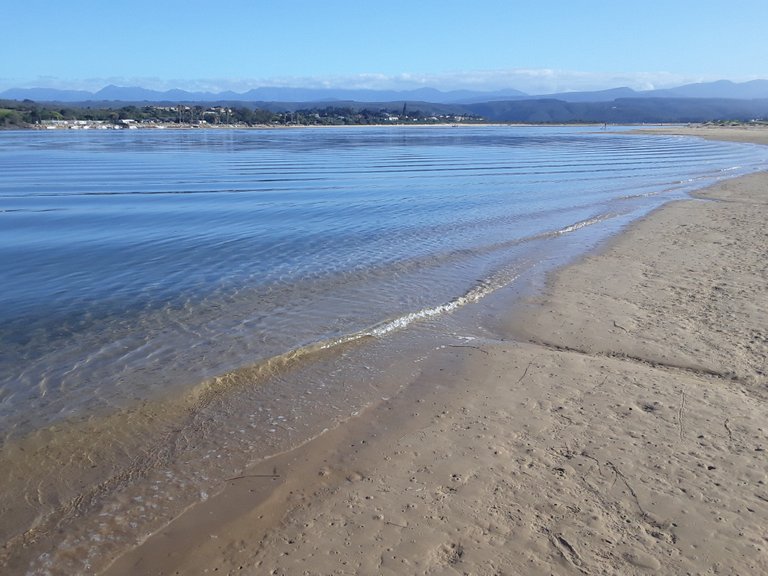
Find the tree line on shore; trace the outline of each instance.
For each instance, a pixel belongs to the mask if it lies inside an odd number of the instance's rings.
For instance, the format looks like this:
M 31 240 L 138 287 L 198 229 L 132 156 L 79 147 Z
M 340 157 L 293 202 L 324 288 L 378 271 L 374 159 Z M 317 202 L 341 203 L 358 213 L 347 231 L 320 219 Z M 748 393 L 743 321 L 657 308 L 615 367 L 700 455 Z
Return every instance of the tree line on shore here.
M 374 125 L 489 122 L 541 124 L 583 123 L 588 124 L 601 123 L 620 124 L 729 122 L 764 123 L 768 118 L 768 99 L 751 100 L 699 98 L 618 98 L 611 101 L 595 102 L 571 102 L 555 99 L 497 101 L 473 104 L 449 105 L 424 102 L 399 102 L 368 103 L 354 102 L 314 103 L 269 102 L 249 103 L 162 103 L 90 102 L 73 104 L 11 100 L 0 100 L 0 128 L 33 128 L 47 123 L 96 122 L 123 128 L 130 124 L 196 126 L 323 125 Z
M 416 108 L 408 111 L 405 105 L 399 110 L 385 108 L 321 105 L 290 111 L 279 111 L 241 106 L 161 105 L 124 105 L 119 107 L 40 104 L 30 100 L 10 101 L 0 101 L 0 128 L 27 128 L 42 124 L 66 121 L 96 122 L 119 125 L 129 122 L 138 124 L 223 125 L 255 126 L 262 125 L 346 125 L 391 124 L 420 122 L 424 123 L 482 121 L 477 115 L 445 113 L 436 114 Z

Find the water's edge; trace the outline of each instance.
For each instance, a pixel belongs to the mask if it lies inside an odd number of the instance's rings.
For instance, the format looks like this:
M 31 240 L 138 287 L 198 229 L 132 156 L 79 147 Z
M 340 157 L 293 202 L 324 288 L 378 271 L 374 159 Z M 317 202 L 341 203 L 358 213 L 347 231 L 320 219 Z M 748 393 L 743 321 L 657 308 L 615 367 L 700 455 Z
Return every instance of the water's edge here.
M 33 570 L 54 573 L 103 567 L 107 560 L 168 524 L 186 510 L 221 490 L 227 480 L 267 460 L 306 444 L 398 393 L 419 379 L 426 358 L 436 350 L 492 336 L 489 330 L 478 324 L 478 318 L 513 304 L 525 291 L 539 289 L 548 274 L 603 245 L 629 224 L 648 215 L 648 210 L 571 223 L 546 235 L 546 240 L 563 244 L 561 251 L 555 245 L 493 276 L 480 279 L 467 292 L 446 302 L 412 311 L 337 338 L 312 342 L 280 355 L 204 380 L 184 393 L 153 400 L 140 400 L 128 409 L 108 410 L 57 423 L 6 442 L 0 454 L 0 469 L 9 470 L 6 480 L 34 488 L 38 502 L 22 502 L 15 516 L 29 527 L 23 534 L 8 532 L 0 559 L 10 567 L 26 568 L 32 560 Z M 608 222 L 603 234 L 592 234 L 590 227 Z M 566 250 L 575 241 L 583 244 L 583 251 Z M 62 478 L 70 478 L 67 491 L 59 489 Z M 174 499 L 150 498 L 152 491 Z M 298 388 L 302 390 L 300 397 L 290 397 Z M 4 511 L 14 508 L 5 502 Z

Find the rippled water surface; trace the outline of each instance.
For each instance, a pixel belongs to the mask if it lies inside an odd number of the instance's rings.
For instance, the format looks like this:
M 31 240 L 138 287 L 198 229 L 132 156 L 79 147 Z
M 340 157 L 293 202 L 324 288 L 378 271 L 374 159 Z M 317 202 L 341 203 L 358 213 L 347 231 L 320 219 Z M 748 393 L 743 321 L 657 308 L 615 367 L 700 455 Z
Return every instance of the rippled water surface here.
M 118 407 L 313 343 L 332 342 L 401 316 L 448 303 L 484 282 L 503 281 L 512 256 L 525 259 L 525 242 L 643 210 L 708 180 L 752 169 L 766 158 L 756 147 L 669 137 L 646 137 L 601 133 L 583 128 L 376 128 L 273 131 L 8 132 L 0 134 L 0 265 L 4 281 L 0 299 L 0 425 L 4 434 L 106 406 Z

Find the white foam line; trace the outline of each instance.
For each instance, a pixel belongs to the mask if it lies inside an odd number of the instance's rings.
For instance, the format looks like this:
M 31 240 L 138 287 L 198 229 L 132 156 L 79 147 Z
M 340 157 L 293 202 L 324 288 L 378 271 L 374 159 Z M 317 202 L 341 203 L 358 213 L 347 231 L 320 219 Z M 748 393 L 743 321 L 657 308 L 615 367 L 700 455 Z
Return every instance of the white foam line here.
M 417 321 L 451 312 L 467 304 L 476 302 L 503 286 L 513 282 L 518 276 L 516 275 L 505 282 L 492 283 L 486 282 L 472 289 L 465 294 L 445 304 L 423 309 L 416 312 L 409 313 L 393 320 L 384 323 L 374 327 L 365 333 L 365 335 L 380 337 L 398 329 L 404 328 Z
M 581 221 L 561 229 L 554 231 L 551 235 L 563 235 L 600 222 L 608 218 L 608 216 L 600 216 L 587 220 Z

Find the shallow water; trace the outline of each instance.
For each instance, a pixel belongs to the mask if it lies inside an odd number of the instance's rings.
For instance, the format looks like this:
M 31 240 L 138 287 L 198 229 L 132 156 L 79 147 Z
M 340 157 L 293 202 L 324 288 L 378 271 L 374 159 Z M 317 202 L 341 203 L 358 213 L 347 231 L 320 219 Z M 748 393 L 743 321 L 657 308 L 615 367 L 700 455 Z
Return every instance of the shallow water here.
M 0 416 L 3 436 L 104 407 L 127 406 L 137 398 L 154 397 L 220 373 L 310 344 L 341 338 L 391 318 L 446 304 L 502 271 L 522 243 L 585 223 L 595 225 L 621 214 L 644 209 L 727 171 L 745 171 L 764 160 L 761 149 L 678 138 L 596 134 L 585 128 L 375 128 L 363 129 L 264 131 L 21 132 L 0 134 L 0 259 L 4 288 L 0 298 L 0 345 L 5 359 L 0 366 Z
M 126 546 L 138 529 L 168 520 L 231 472 L 301 441 L 393 389 L 377 382 L 400 369 L 407 380 L 413 368 L 393 367 L 391 359 L 414 354 L 417 341 L 427 349 L 439 333 L 459 330 L 450 314 L 536 271 L 575 257 L 647 211 L 716 180 L 765 168 L 768 156 L 761 147 L 676 137 L 597 132 L 590 128 L 395 128 L 247 131 L 0 132 L 0 264 L 4 287 L 0 297 L 0 435 L 4 439 L 2 461 L 17 470 L 3 477 L 2 510 L 18 524 L 4 529 L 3 538 L 15 537 L 31 523 L 71 526 L 58 555 L 37 558 L 38 569 L 75 570 L 92 555 Z M 34 480 L 47 470 L 58 470 L 60 477 Z

